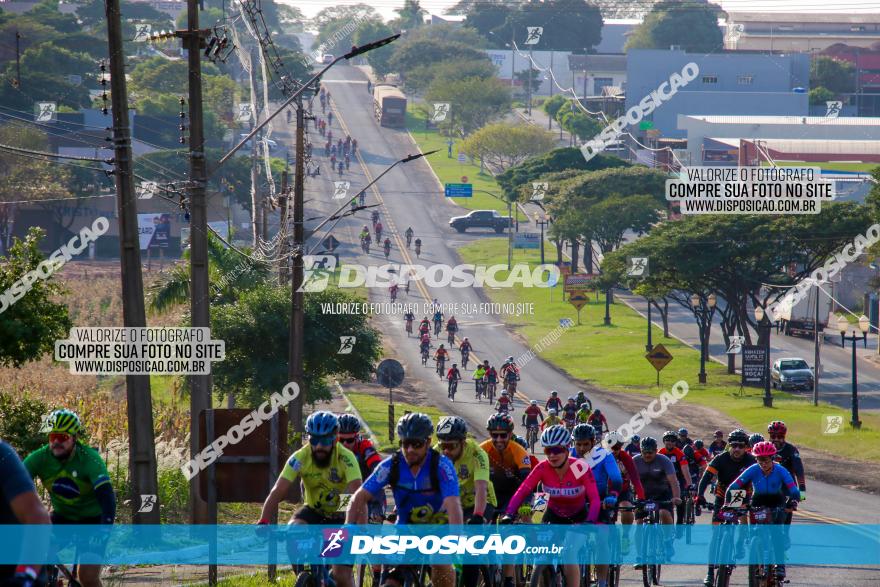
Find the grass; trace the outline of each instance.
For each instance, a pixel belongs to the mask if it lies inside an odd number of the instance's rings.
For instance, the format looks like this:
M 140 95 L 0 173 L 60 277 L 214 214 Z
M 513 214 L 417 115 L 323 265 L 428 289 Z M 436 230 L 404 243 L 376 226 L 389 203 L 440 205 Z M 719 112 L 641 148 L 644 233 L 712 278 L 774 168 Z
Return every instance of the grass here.
M 251 574 L 237 575 L 219 579 L 217 583 L 217 587 L 292 587 L 295 582 L 296 576 L 288 569 L 279 568 L 276 578 L 276 582 L 269 582 L 265 568 L 256 574 Z M 200 587 L 207 586 L 207 583 L 190 584 L 194 587 Z
M 851 458 L 880 462 L 880 416 L 862 413 L 863 426 L 859 432 L 847 428 L 839 435 L 822 435 L 823 418 L 827 415 L 843 416 L 844 423 L 849 421 L 848 410 L 825 404 L 815 407 L 805 400 L 788 393 L 774 391 L 774 408 L 762 408 L 762 389 L 747 388 L 739 395 L 739 376 L 727 374 L 726 367 L 712 361 L 707 363 L 708 384 L 698 384 L 696 378 L 699 368 L 699 352 L 674 339 L 664 339 L 661 329 L 655 327 L 652 332 L 653 344 L 663 343 L 674 358 L 661 373 L 661 387 L 657 388 L 655 371 L 645 358 L 646 320 L 622 303 L 613 304 L 611 310 L 612 325 L 604 326 L 604 295 L 597 302 L 595 294 L 589 294 L 589 303 L 581 310 L 581 325 L 577 325 L 577 312 L 569 303 L 561 301 L 561 289 L 515 287 L 507 289 L 486 289 L 487 293 L 494 302 L 521 302 L 534 304 L 534 314 L 521 316 L 510 322 L 533 345 L 559 326 L 559 319 L 570 318 L 576 324 L 540 353 L 542 358 L 561 367 L 572 376 L 606 390 L 625 393 L 641 393 L 656 396 L 679 380 L 687 381 L 689 391 L 686 401 L 712 407 L 739 421 L 746 429 L 763 431 L 770 420 L 785 419 L 790 431 L 789 436 L 793 443 Z M 459 249 L 464 263 L 495 264 L 506 260 L 506 241 L 489 237 Z M 540 252 L 533 250 L 516 250 L 515 262 L 537 265 Z M 556 258 L 551 244 L 545 253 L 548 259 Z M 503 272 L 499 272 L 498 279 L 504 279 Z
M 347 397 L 359 414 L 361 418 L 374 433 L 373 442 L 377 445 L 380 452 L 389 452 L 397 448 L 395 444 L 388 441 L 388 403 L 386 399 L 363 393 L 347 393 Z M 395 417 L 399 419 L 406 411 L 427 413 L 435 424 L 439 419 L 445 415 L 442 411 L 436 408 L 422 405 L 418 406 L 404 403 L 395 403 Z

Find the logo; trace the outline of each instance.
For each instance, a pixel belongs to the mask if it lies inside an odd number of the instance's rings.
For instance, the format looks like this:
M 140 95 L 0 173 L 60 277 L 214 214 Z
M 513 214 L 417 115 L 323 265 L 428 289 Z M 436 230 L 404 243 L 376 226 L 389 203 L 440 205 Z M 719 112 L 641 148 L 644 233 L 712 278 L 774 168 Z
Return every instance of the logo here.
M 36 104 L 36 122 L 48 122 L 56 120 L 57 104 L 53 102 L 40 102 Z
M 298 291 L 303 292 L 318 292 L 326 290 L 329 284 L 330 275 L 336 267 L 336 258 L 331 255 L 306 255 L 303 257 L 304 265 L 304 280 L 302 285 Z
M 543 32 L 543 27 L 527 27 L 528 34 L 527 38 L 524 42 L 525 45 L 533 45 L 537 44 L 540 40 Z
M 843 432 L 843 417 L 838 415 L 825 415 L 823 418 L 823 422 L 822 435 L 828 435 L 839 434 Z
M 236 120 L 237 122 L 242 123 L 250 122 L 253 116 L 253 105 L 250 103 L 239 103 L 237 111 Z
M 135 35 L 132 39 L 133 42 L 145 42 L 149 40 L 151 33 L 151 24 L 135 24 L 136 30 Z
M 445 120 L 450 110 L 450 103 L 433 103 L 434 111 L 432 117 L 432 122 L 441 122 Z
M 348 191 L 350 187 L 350 181 L 334 181 L 334 193 L 333 200 L 341 199 L 345 199 Z
M 574 325 L 573 321 L 571 319 L 565 318 L 564 319 L 560 319 L 559 322 L 560 327 L 564 328 L 568 328 Z
M 745 343 L 745 336 L 730 336 L 730 347 L 727 349 L 726 354 L 742 354 L 742 347 Z
M 341 528 L 336 530 L 326 528 L 322 530 L 324 538 L 320 557 L 325 558 L 330 558 L 337 557 L 342 554 L 344 541 L 348 539 L 348 534 L 347 530 Z
M 826 112 L 825 117 L 832 118 L 837 118 L 842 110 L 843 102 L 841 101 L 826 101 Z
M 547 190 L 549 186 L 549 182 L 533 182 L 533 192 L 530 201 L 540 201 L 544 199 Z
M 354 345 L 356 341 L 356 336 L 340 336 L 340 347 L 336 354 L 351 354 Z
M 648 267 L 649 258 L 645 257 L 627 257 L 627 277 L 645 277 L 649 274 Z
M 136 188 L 137 199 L 151 199 L 155 194 L 158 190 L 158 186 L 157 182 L 151 181 L 142 181 L 139 187 Z
M 142 494 L 140 495 L 141 501 L 141 505 L 139 506 L 138 513 L 147 513 L 152 512 L 157 502 L 157 495 Z

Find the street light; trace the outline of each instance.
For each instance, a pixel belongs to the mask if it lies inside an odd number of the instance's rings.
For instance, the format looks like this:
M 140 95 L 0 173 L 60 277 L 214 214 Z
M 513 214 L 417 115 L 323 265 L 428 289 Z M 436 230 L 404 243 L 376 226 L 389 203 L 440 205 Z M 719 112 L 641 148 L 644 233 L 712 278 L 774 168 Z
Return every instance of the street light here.
M 700 294 L 693 293 L 690 299 L 691 305 L 698 323 L 700 346 L 700 371 L 698 375 L 698 381 L 701 383 L 707 383 L 707 376 L 705 370 L 705 361 L 707 353 L 708 338 L 711 313 L 715 306 L 717 300 L 715 294 L 709 294 L 704 305 Z
M 761 306 L 756 306 L 754 310 L 754 314 L 758 328 L 759 338 L 763 336 L 765 350 L 764 367 L 763 374 L 764 390 L 763 405 L 766 407 L 772 407 L 772 396 L 770 390 L 769 356 L 770 354 L 770 322 L 766 315 L 764 308 Z
M 852 341 L 852 387 L 851 410 L 851 424 L 855 429 L 859 429 L 861 425 L 858 414 L 857 366 L 856 355 L 856 341 L 861 337 L 866 348 L 867 335 L 870 325 L 870 321 L 866 316 L 862 315 L 857 322 L 862 334 L 858 337 L 854 328 L 851 336 L 846 336 L 846 331 L 850 324 L 843 315 L 838 318 L 837 325 L 841 335 L 841 346 L 845 347 L 845 341 Z

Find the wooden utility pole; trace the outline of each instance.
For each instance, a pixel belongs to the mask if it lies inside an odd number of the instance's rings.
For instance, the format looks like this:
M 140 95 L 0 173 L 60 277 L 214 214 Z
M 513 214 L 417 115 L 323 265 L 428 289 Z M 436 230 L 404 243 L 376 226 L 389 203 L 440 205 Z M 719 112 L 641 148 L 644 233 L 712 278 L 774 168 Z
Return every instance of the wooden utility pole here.
M 187 0 L 187 30 L 184 36 L 184 42 L 188 55 L 189 81 L 189 123 L 190 179 L 189 202 L 190 224 L 190 277 L 191 321 L 192 327 L 210 327 L 207 242 L 206 185 L 207 169 L 204 146 L 203 109 L 201 67 L 201 35 L 199 28 L 198 0 Z M 191 411 L 190 438 L 191 458 L 195 458 L 199 451 L 199 413 L 211 408 L 211 375 L 190 375 L 190 407 Z M 190 481 L 191 524 L 216 524 L 216 520 L 210 519 L 207 504 L 199 495 L 199 482 L 197 474 Z
M 120 10 L 120 0 L 106 0 L 105 4 L 108 35 L 116 188 L 120 250 L 123 305 L 123 323 L 125 327 L 145 327 L 146 323 L 137 218 L 137 209 L 133 183 L 133 169 Z M 160 515 L 150 384 L 149 375 L 126 375 L 127 414 L 129 429 L 129 470 L 131 482 L 130 496 L 133 522 L 137 524 L 160 524 Z M 154 496 L 156 504 L 150 512 L 138 512 L 143 496 Z
M 289 380 L 296 382 L 300 389 L 299 395 L 291 402 L 289 415 L 292 429 L 301 436 L 304 430 L 303 411 L 303 403 L 306 392 L 303 381 L 304 311 L 304 294 L 300 290 L 304 281 L 304 262 L 303 255 L 305 244 L 304 231 L 304 114 L 301 97 L 296 100 L 296 151 L 293 211 L 293 246 L 296 251 L 292 258 L 292 310 L 290 323 Z
M 281 176 L 281 189 L 279 197 L 279 204 L 280 220 L 279 231 L 283 237 L 280 243 L 280 253 L 281 259 L 279 263 L 279 283 L 283 285 L 287 283 L 289 276 L 289 261 L 287 254 L 289 250 L 288 246 L 288 237 L 286 233 L 286 228 L 288 224 L 288 170 L 286 167 Z

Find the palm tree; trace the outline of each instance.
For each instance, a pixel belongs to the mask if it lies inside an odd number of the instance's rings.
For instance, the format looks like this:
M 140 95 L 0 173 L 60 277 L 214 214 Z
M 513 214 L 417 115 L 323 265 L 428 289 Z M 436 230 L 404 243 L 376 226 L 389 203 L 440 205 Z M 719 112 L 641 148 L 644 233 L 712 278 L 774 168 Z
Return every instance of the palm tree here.
M 397 10 L 399 27 L 406 30 L 421 27 L 424 23 L 424 16 L 427 12 L 421 7 L 418 0 L 405 0 L 403 7 Z
M 236 303 L 240 292 L 247 291 L 260 284 L 267 282 L 271 274 L 269 264 L 252 260 L 231 249 L 226 248 L 218 238 L 209 232 L 207 241 L 208 263 L 211 303 L 217 305 Z M 167 311 L 176 305 L 187 303 L 190 298 L 190 269 L 188 263 L 174 265 L 175 266 L 149 287 L 149 307 L 152 312 L 161 313 Z M 183 254 L 184 259 L 190 259 L 190 250 Z M 251 253 L 246 248 L 244 252 Z

